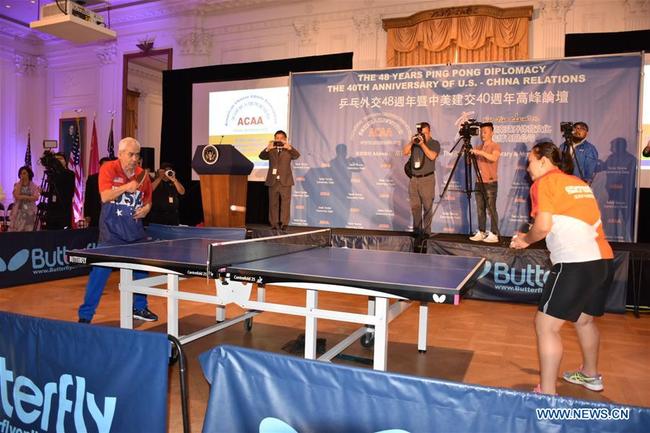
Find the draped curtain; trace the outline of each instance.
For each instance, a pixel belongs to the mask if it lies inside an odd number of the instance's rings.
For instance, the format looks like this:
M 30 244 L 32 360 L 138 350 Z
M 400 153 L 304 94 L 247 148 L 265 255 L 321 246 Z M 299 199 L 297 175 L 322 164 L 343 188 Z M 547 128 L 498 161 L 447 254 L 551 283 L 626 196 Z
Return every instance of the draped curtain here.
M 452 8 L 421 12 L 407 18 L 387 19 L 382 22 L 387 33 L 387 66 L 398 66 L 495 61 L 522 60 L 528 58 L 528 22 L 532 15 L 532 7 L 502 9 L 489 6 L 474 6 L 463 8 Z

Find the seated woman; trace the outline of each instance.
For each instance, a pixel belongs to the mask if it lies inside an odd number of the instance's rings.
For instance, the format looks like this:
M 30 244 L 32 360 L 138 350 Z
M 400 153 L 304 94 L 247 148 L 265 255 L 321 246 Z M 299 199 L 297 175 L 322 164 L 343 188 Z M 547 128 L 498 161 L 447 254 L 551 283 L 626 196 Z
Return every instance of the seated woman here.
M 10 216 L 10 222 L 9 231 L 33 231 L 36 217 L 37 209 L 35 202 L 39 199 L 40 193 L 40 188 L 32 182 L 34 175 L 30 167 L 24 166 L 20 168 L 18 174 L 20 180 L 14 184 L 13 194 L 15 201 Z

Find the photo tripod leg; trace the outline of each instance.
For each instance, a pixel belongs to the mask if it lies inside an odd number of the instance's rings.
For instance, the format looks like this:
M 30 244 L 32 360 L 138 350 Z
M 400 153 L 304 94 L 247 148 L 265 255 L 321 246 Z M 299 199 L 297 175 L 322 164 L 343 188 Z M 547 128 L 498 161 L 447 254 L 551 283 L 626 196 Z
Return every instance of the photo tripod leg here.
M 574 165 L 578 170 L 579 177 L 584 180 L 584 176 L 582 168 L 579 163 L 577 157 L 574 145 L 567 136 L 565 139 L 565 155 L 563 155 L 563 159 L 567 160 L 571 160 Z M 566 153 L 568 153 L 568 159 Z

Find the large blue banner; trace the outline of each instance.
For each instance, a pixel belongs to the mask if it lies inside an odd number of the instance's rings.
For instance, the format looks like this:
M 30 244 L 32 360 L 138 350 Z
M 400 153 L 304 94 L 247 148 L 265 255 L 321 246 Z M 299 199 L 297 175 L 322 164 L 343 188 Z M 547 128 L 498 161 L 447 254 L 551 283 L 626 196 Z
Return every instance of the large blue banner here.
M 410 433 L 433 432 L 478 433 L 544 433 L 553 432 L 592 433 L 646 432 L 650 421 L 650 409 L 624 406 L 495 388 L 491 388 L 356 368 L 229 346 L 219 346 L 199 356 L 203 371 L 211 387 L 203 428 L 204 433 L 256 432 L 263 433 L 326 433 L 339 432 L 370 433 Z
M 447 180 L 450 187 L 433 219 L 433 232 L 466 233 L 470 231 L 465 179 L 463 162 L 448 180 L 460 147 L 454 149 L 460 123 L 469 118 L 494 124 L 494 139 L 502 149 L 498 172 L 499 186 L 497 205 L 500 233 L 510 235 L 529 219 L 529 179 L 526 172 L 526 154 L 538 139 L 549 138 L 559 145 L 563 140 L 559 123 L 583 121 L 590 126 L 587 140 L 598 149 L 597 171 L 592 186 L 600 204 L 607 238 L 617 241 L 632 241 L 634 223 L 637 134 L 640 78 L 642 59 L 637 55 L 590 58 L 437 66 L 422 66 L 391 69 L 296 74 L 291 77 L 290 139 L 303 156 L 293 164 L 296 183 L 292 199 L 292 225 L 392 230 L 410 230 L 412 226 L 402 148 L 415 132 L 417 122 L 426 121 L 431 124 L 432 134 L 441 144 L 442 150 L 436 163 L 436 203 Z M 472 229 L 476 228 L 475 206 L 472 202 Z M 479 138 L 474 136 L 473 145 L 479 144 Z
M 154 432 L 167 432 L 167 403 L 169 343 L 165 334 L 84 325 L 30 317 L 0 312 L 0 432 L 117 432 Z
M 76 230 L 59 230 L 28 232 L 12 232 L 0 233 L 0 288 L 78 276 L 90 272 L 88 267 L 73 266 L 67 262 L 67 250 L 82 248 L 91 248 L 95 246 L 98 236 L 98 228 L 88 228 Z

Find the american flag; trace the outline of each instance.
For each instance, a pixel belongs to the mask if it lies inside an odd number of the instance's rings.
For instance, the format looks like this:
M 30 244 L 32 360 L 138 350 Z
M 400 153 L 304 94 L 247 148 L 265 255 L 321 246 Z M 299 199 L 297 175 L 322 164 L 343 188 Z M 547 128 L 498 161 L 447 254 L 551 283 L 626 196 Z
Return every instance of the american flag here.
M 32 133 L 28 132 L 28 140 L 25 155 L 25 166 L 27 166 L 31 168 L 32 164 L 31 157 L 31 134 Z
M 74 172 L 75 178 L 75 186 L 72 207 L 73 205 L 73 225 L 75 225 L 77 221 L 83 219 L 83 181 L 82 164 L 80 142 L 80 122 L 77 117 L 73 143 L 68 164 L 68 168 Z
M 99 172 L 99 168 L 98 142 L 95 118 L 93 118 L 93 124 L 91 140 L 90 153 L 88 170 L 88 174 L 91 175 Z

